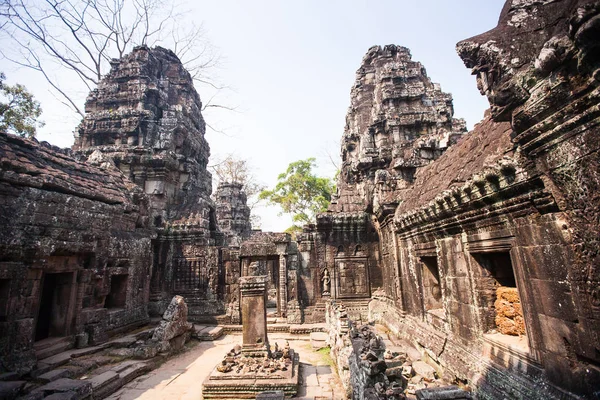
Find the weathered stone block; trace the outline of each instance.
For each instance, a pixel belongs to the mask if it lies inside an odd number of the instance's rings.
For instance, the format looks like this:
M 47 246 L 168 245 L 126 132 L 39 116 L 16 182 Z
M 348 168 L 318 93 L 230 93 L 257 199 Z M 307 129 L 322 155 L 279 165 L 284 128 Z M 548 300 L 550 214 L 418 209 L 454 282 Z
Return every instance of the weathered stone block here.
M 22 388 L 26 385 L 26 381 L 0 381 L 0 399 L 11 400 L 15 399 L 20 396 Z
M 471 394 L 461 389 L 456 386 L 445 386 L 441 387 L 422 389 L 415 392 L 417 400 L 466 400 L 472 398 Z
M 159 325 L 155 330 L 152 339 L 158 341 L 168 341 L 178 336 L 185 334 L 193 329 L 193 325 L 187 321 L 188 308 L 182 296 L 175 296 L 167 308 Z
M 412 363 L 412 367 L 415 373 L 430 381 L 432 381 L 436 379 L 436 372 L 434 368 L 425 362 L 423 361 L 415 361 Z

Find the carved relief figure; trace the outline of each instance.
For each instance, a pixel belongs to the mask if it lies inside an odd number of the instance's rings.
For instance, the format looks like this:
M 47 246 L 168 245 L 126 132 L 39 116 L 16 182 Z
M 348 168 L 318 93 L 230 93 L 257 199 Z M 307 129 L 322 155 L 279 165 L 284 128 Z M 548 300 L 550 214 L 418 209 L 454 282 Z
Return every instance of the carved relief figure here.
M 250 263 L 248 269 L 248 275 L 251 276 L 256 276 L 260 275 L 260 265 L 258 261 L 254 261 Z
M 209 288 L 214 296 L 215 294 L 216 296 L 217 288 L 216 275 L 214 272 L 213 268 L 210 268 L 208 272 L 208 282 Z
M 322 294 L 325 295 L 329 295 L 330 293 L 330 284 L 331 282 L 329 273 L 328 269 L 324 269 L 321 280 L 322 282 Z

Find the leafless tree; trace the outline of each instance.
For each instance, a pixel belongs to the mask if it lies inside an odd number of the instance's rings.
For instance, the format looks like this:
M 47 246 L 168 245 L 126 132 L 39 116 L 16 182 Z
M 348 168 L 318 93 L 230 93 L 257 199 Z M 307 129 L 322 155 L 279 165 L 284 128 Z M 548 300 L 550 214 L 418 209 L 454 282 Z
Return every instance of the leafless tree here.
M 207 167 L 213 174 L 213 179 L 214 187 L 218 187 L 218 184 L 222 182 L 233 183 L 237 183 L 241 184 L 243 189 L 247 196 L 248 200 L 247 204 L 251 211 L 251 222 L 254 228 L 260 224 L 260 218 L 254 211 L 259 202 L 258 194 L 262 191 L 266 189 L 266 185 L 260 183 L 252 172 L 251 168 L 247 161 L 233 154 L 230 154 Z
M 109 70 L 111 59 L 120 58 L 138 45 L 159 45 L 173 49 L 198 83 L 209 85 L 215 89 L 223 88 L 210 79 L 210 70 L 218 65 L 219 58 L 207 39 L 203 27 L 186 21 L 185 12 L 172 0 L 0 0 L 0 26 L 6 41 L 12 41 L 15 46 L 4 46 L 0 51 L 2 57 L 19 65 L 40 72 L 54 89 L 63 103 L 82 116 L 84 115 L 80 105 L 81 94 L 89 92 Z M 83 92 L 83 87 L 72 88 L 73 77 L 88 90 Z M 59 80 L 56 73 L 58 67 L 61 71 Z M 72 77 L 66 77 L 65 71 L 70 73 Z

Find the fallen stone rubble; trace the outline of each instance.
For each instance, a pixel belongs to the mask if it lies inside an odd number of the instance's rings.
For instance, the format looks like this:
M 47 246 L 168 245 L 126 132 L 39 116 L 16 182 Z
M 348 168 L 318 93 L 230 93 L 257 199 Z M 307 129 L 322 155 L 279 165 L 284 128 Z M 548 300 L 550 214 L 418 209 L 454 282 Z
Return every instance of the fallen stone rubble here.
M 182 296 L 174 296 L 157 326 L 146 328 L 112 340 L 100 345 L 78 349 L 69 349 L 50 356 L 39 361 L 36 368 L 27 376 L 20 377 L 16 374 L 3 374 L 0 378 L 0 400 L 22 398 L 29 400 L 48 399 L 60 400 L 77 399 L 102 399 L 134 379 L 154 369 L 170 356 L 182 350 L 195 332 L 194 326 L 187 321 L 187 306 Z M 211 338 L 207 327 L 199 327 L 204 334 L 202 341 Z
M 418 351 L 407 343 L 397 344 L 391 340 L 383 338 L 384 332 L 380 326 L 369 324 L 358 325 L 349 319 L 344 305 L 329 302 L 327 313 L 327 324 L 329 328 L 329 343 L 331 347 L 331 353 L 346 391 L 347 397 L 357 400 L 392 400 L 417 399 L 471 399 L 470 393 L 442 379 L 434 367 L 426 362 Z

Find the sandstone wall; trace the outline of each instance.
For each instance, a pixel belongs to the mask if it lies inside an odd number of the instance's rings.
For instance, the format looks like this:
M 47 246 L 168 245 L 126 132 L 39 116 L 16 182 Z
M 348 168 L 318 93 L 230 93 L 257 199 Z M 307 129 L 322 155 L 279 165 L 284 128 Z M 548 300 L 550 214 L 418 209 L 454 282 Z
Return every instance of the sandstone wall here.
M 190 75 L 173 52 L 159 47 L 151 48 L 140 46 L 124 57 L 111 63 L 111 70 L 88 96 L 85 107 L 86 115 L 79 127 L 74 148 L 76 156 L 89 163 L 114 165 L 148 196 L 150 220 L 158 235 L 153 242 L 152 288 L 150 310 L 153 316 L 162 315 L 174 294 L 183 295 L 189 307 L 191 320 L 224 313 L 223 293 L 219 286 L 224 277 L 217 246 L 222 244 L 223 236 L 218 229 L 215 205 L 211 199 L 212 179 L 207 167 L 210 151 L 205 135 L 205 123 L 201 113 L 202 103 Z
M 0 237 L 0 282 L 2 286 L 0 353 L 2 370 L 28 370 L 35 362 L 33 342 L 48 336 L 68 336 L 83 335 L 93 343 L 101 341 L 112 331 L 130 327 L 148 320 L 147 306 L 151 257 L 151 232 L 149 228 L 147 198 L 114 168 L 101 169 L 75 161 L 67 152 L 42 144 L 0 133 L 0 225 L 3 233 Z M 109 298 L 117 288 L 110 285 L 121 276 L 121 303 L 108 304 Z M 50 313 L 53 318 L 42 322 Z M 43 293 L 50 290 L 50 297 Z
M 600 15 L 600 2 L 567 0 L 546 2 L 508 0 L 502 12 L 497 28 L 457 44 L 459 54 L 476 75 L 479 89 L 490 100 L 491 112 L 479 125 L 433 161 L 417 166 L 408 184 L 399 189 L 398 183 L 372 175 L 374 183 L 382 188 L 369 190 L 369 178 L 349 180 L 350 161 L 341 179 L 339 198 L 330 208 L 333 217 L 351 203 L 366 212 L 378 237 L 377 261 L 383 284 L 372 288 L 373 299 L 369 305 L 369 318 L 387 324 L 390 330 L 410 341 L 450 379 L 470 385 L 480 398 L 561 398 L 594 397 L 598 394 L 600 378 L 598 312 L 597 224 L 598 218 L 598 88 L 599 48 L 597 38 Z M 522 322 L 515 319 L 509 330 L 495 322 L 508 316 L 500 291 L 502 287 L 517 295 L 510 303 L 521 305 Z M 353 92 L 351 112 L 379 105 L 377 97 Z M 376 126 L 381 114 L 357 113 L 363 116 L 350 126 Z M 389 149 L 393 154 L 411 146 L 396 143 Z M 410 110 L 400 107 L 398 119 L 411 118 Z M 373 77 L 364 79 L 368 88 Z

